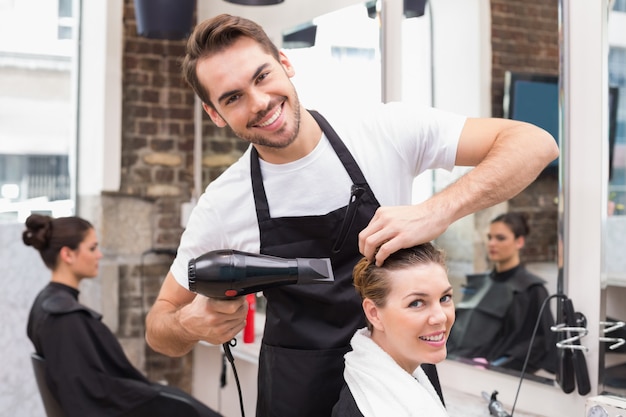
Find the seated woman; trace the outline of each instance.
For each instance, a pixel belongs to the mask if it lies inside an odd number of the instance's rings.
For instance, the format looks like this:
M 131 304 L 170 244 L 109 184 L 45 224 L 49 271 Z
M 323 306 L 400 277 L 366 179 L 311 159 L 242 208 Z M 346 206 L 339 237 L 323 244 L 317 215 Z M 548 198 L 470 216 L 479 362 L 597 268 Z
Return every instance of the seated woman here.
M 33 214 L 26 221 L 26 229 L 23 233 L 23 243 L 38 250 L 44 263 L 52 272 L 51 281 L 37 296 L 31 309 L 27 326 L 27 333 L 35 348 L 36 352 L 46 360 L 46 379 L 51 391 L 68 417 L 161 416 L 183 415 L 187 416 L 220 417 L 215 412 L 179 389 L 152 383 L 130 364 L 115 336 L 100 320 L 100 314 L 79 303 L 79 284 L 82 279 L 94 277 L 98 275 L 98 262 L 102 258 L 95 230 L 89 222 L 79 217 L 66 217 L 54 219 L 48 216 Z M 184 398 L 185 404 L 171 397 Z
M 540 318 L 541 305 L 548 296 L 544 280 L 529 272 L 521 262 L 520 253 L 525 244 L 525 239 L 530 231 L 525 213 L 509 212 L 498 216 L 491 221 L 488 234 L 488 256 L 494 268 L 491 272 L 469 276 L 462 300 L 456 304 L 456 323 L 450 335 L 448 350 L 450 357 L 461 357 L 486 361 L 492 365 L 521 371 L 529 348 L 532 333 L 539 318 L 539 325 L 532 346 L 526 371 L 533 373 L 541 368 L 554 374 L 557 363 L 556 335 L 550 329 L 554 322 L 549 306 L 545 307 Z
M 353 270 L 354 284 L 363 301 L 362 305 L 367 321 L 367 327 L 357 331 L 351 341 L 352 351 L 345 354 L 344 386 L 332 415 L 338 417 L 424 416 L 429 417 L 447 416 L 444 405 L 421 367 L 422 364 L 434 364 L 446 359 L 446 342 L 455 317 L 451 286 L 448 279 L 443 253 L 431 244 L 427 243 L 407 249 L 403 249 L 388 257 L 381 268 L 363 258 Z

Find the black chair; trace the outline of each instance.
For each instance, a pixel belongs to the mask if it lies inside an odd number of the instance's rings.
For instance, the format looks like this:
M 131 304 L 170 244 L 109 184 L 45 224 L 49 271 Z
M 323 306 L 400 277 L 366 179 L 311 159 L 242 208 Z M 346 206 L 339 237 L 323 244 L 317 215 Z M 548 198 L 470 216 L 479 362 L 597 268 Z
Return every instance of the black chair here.
M 153 385 L 159 393 L 155 398 L 141 405 L 123 416 L 125 417 L 169 417 L 174 416 L 197 417 L 223 417 L 223 416 L 195 398 L 177 387 L 164 385 L 153 383 Z
M 176 387 L 162 386 L 158 384 L 154 384 L 155 388 L 159 393 L 154 399 L 143 404 L 125 414 L 124 417 L 144 417 L 167 416 L 204 417 L 220 417 L 220 415 L 197 400 Z M 47 417 L 66 417 L 60 405 L 49 389 L 46 379 L 46 364 L 45 359 L 36 353 L 31 353 L 31 359 L 37 384 L 44 406 Z
M 126 417 L 143 417 L 166 416 L 174 416 L 199 417 L 200 415 L 193 401 L 185 395 L 175 392 L 160 391 L 158 396 L 123 415 Z
M 46 372 L 46 368 L 45 359 L 36 353 L 31 353 L 31 360 L 37 384 L 47 417 L 65 417 L 65 415 L 56 399 L 51 393 L 45 378 Z

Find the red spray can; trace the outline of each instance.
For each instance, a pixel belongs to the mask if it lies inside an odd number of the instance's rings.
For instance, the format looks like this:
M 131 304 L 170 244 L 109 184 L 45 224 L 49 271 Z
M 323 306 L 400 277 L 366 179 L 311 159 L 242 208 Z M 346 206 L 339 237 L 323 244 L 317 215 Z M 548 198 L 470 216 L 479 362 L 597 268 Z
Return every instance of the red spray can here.
M 249 308 L 247 314 L 246 320 L 246 324 L 244 330 L 243 339 L 244 343 L 253 343 L 255 339 L 255 324 L 256 298 L 256 294 L 247 294 L 246 299 L 248 303 Z

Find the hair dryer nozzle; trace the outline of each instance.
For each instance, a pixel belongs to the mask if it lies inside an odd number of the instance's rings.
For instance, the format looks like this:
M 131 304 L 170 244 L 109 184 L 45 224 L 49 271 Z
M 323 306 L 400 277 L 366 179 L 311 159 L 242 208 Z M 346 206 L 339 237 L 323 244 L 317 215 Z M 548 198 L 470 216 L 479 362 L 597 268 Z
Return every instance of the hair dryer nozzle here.
M 189 261 L 188 268 L 188 274 L 189 290 L 211 298 L 231 298 L 260 291 L 273 287 L 292 284 L 333 283 L 334 279 L 330 260 L 326 258 L 318 259 L 300 258 L 288 259 L 266 255 L 255 254 L 232 250 L 219 250 L 209 252 Z
M 297 258 L 298 278 L 298 284 L 313 283 L 334 282 L 334 278 L 330 259 L 326 258 L 315 259 L 311 258 Z

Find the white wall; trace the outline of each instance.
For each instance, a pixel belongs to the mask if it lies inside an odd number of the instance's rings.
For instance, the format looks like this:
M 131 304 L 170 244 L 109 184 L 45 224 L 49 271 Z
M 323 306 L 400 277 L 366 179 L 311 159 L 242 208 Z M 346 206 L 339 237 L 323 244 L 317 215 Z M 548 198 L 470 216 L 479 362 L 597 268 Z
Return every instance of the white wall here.
M 78 194 L 82 197 L 99 196 L 101 191 L 118 191 L 121 177 L 121 140 L 122 66 L 123 4 L 122 0 L 91 0 L 82 2 L 81 29 L 79 104 L 78 151 Z
M 0 224 L 0 293 L 0 353 L 2 357 L 2 370 L 0 374 L 0 416 L 13 417 L 24 417 L 45 416 L 43 407 L 35 381 L 29 355 L 35 350 L 26 335 L 26 326 L 30 307 L 36 295 L 50 279 L 50 273 L 44 264 L 35 248 L 24 246 L 21 237 L 24 225 L 20 224 Z

